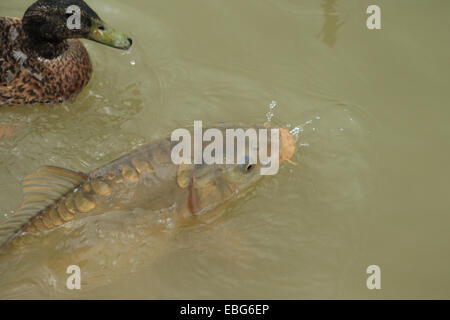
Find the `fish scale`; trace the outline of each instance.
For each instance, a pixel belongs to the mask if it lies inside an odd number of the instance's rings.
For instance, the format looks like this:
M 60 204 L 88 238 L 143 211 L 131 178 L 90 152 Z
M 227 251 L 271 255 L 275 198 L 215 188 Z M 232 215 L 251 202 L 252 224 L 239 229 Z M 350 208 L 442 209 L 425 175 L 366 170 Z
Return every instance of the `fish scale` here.
M 34 233 L 48 231 L 72 220 L 78 215 L 88 213 L 95 209 L 96 205 L 92 198 L 95 195 L 107 197 L 112 194 L 112 189 L 109 183 L 123 183 L 124 180 L 133 181 L 138 180 L 140 174 L 145 174 L 153 172 L 153 168 L 150 162 L 145 160 L 144 157 L 149 155 L 141 152 L 129 161 L 125 161 L 117 166 L 116 172 L 110 172 L 110 182 L 102 176 L 91 178 L 63 198 L 54 205 L 47 208 L 30 220 L 27 224 L 22 227 L 23 231 Z M 38 192 L 49 187 L 44 185 L 38 186 L 28 184 L 27 192 L 37 191 Z M 56 188 L 56 183 L 52 186 Z M 46 176 L 39 175 L 41 178 Z

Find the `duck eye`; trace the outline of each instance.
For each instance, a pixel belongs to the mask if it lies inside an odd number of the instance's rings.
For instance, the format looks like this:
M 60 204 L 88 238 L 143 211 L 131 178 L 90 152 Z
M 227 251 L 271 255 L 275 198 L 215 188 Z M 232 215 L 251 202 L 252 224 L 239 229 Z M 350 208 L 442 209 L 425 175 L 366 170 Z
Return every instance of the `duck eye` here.
M 252 164 L 248 164 L 246 167 L 246 171 L 248 171 L 248 172 L 252 170 L 254 166 Z

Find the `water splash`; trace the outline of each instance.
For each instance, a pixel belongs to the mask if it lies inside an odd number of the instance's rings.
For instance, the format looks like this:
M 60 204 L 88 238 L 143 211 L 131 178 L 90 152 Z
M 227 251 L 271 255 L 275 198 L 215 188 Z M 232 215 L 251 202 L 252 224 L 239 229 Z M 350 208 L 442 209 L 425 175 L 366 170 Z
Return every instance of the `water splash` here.
M 267 122 L 271 122 L 273 117 L 274 117 L 274 111 L 273 111 L 278 105 L 277 101 L 273 100 L 272 101 L 269 106 L 269 110 L 270 110 L 266 115 L 267 120 L 269 121 Z

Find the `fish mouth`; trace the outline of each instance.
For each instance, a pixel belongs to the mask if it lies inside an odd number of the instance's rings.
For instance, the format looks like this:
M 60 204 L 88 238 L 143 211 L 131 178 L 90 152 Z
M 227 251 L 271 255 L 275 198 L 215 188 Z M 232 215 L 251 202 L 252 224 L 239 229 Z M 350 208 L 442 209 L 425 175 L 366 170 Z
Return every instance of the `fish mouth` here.
M 280 162 L 287 161 L 287 162 L 291 162 L 290 158 L 291 159 L 295 151 L 295 140 L 292 134 L 287 130 L 283 128 L 279 128 L 280 136 L 280 141 L 279 158 Z
M 98 19 L 92 19 L 90 31 L 87 37 L 87 39 L 115 48 L 126 50 L 130 48 L 132 44 L 132 39 L 125 34 L 121 32 L 116 30 L 108 25 L 102 21 Z

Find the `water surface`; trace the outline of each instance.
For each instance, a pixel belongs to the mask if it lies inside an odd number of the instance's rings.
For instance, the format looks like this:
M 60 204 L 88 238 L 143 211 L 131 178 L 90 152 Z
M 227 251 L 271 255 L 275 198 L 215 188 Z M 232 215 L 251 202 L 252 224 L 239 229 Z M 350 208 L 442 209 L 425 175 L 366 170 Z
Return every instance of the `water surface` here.
M 54 165 L 88 172 L 179 127 L 191 126 L 196 119 L 209 126 L 219 122 L 262 123 L 269 118 L 296 134 L 298 150 L 293 160 L 298 164 L 283 166 L 278 175 L 266 178 L 224 210 L 222 218 L 201 226 L 173 232 L 169 221 L 115 213 L 89 220 L 85 225 L 55 232 L 42 244 L 1 264 L 0 298 L 171 298 L 179 299 L 256 298 L 450 298 L 449 268 L 450 196 L 449 62 L 449 1 L 408 0 L 390 1 L 203 0 L 185 1 L 136 0 L 92 0 L 87 2 L 110 24 L 132 36 L 134 45 L 127 53 L 85 41 L 95 68 L 92 80 L 75 102 L 56 106 L 1 107 L 0 123 L 14 126 L 15 137 L 0 139 L 0 220 L 4 220 L 21 205 L 21 179 L 42 165 Z M 79 264 L 91 284 L 76 292 L 65 290 L 66 265 Z M 379 4 L 382 10 L 382 30 L 367 30 L 365 21 L 369 4 Z M 0 5 L 1 16 L 21 16 L 31 1 L 3 1 Z M 374 263 L 382 268 L 382 290 L 368 290 L 366 268 Z

